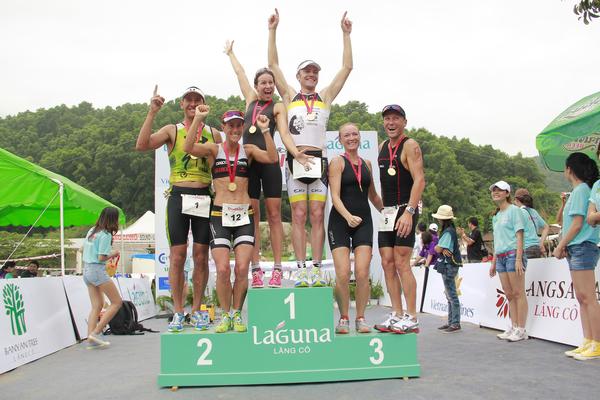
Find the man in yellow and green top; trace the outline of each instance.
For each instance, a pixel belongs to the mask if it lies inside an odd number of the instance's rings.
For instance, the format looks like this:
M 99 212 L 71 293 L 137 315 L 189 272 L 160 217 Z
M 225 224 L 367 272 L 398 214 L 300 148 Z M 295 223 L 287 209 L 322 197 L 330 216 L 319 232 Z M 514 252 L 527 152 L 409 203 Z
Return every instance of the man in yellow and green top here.
M 147 116 L 140 130 L 136 145 L 138 151 L 154 150 L 166 144 L 168 146 L 170 169 L 170 187 L 166 213 L 167 236 L 170 244 L 169 282 L 173 299 L 174 315 L 168 329 L 171 333 L 183 331 L 185 293 L 183 292 L 184 282 L 184 265 L 187 254 L 187 243 L 188 233 L 191 228 L 193 239 L 193 255 L 194 267 L 192 277 L 194 297 L 192 307 L 192 322 L 198 330 L 207 328 L 199 314 L 202 296 L 208 280 L 208 249 L 210 232 L 209 219 L 211 173 L 206 159 L 192 156 L 183 151 L 183 146 L 187 133 L 195 114 L 195 108 L 201 104 L 205 104 L 205 97 L 199 88 L 192 86 L 184 91 L 180 103 L 185 118 L 181 123 L 165 125 L 153 134 L 152 125 L 155 117 L 166 100 L 157 93 L 159 88 L 155 87 Z M 219 131 L 207 125 L 201 125 L 195 133 L 198 142 L 222 142 Z

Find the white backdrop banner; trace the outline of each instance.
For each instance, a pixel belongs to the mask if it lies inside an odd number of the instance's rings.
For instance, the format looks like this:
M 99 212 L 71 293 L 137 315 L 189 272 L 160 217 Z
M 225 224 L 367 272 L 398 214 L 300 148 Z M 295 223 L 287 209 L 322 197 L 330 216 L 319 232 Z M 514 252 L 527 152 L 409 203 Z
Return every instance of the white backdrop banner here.
M 141 321 L 153 317 L 157 314 L 156 308 L 149 281 L 144 278 L 125 278 L 119 277 L 117 279 L 123 300 L 129 300 L 135 305 L 138 315 L 138 320 Z
M 72 345 L 76 342 L 64 289 L 61 278 L 48 278 L 0 280 L 0 290 L 2 294 L 2 309 L 0 313 L 0 373 L 7 371 Z
M 526 328 L 530 336 L 572 345 L 580 345 L 583 336 L 580 318 L 580 308 L 576 298 L 566 260 L 558 260 L 554 257 L 528 260 L 525 285 L 528 303 L 528 316 Z M 467 264 L 460 269 L 459 284 L 461 307 L 461 320 L 504 331 L 510 324 L 508 302 L 497 275 L 493 278 L 489 277 L 489 263 Z M 432 270 L 429 275 L 423 311 L 437 315 L 447 315 L 447 303 L 443 291 L 443 286 L 440 275 Z M 600 291 L 599 287 L 600 269 L 596 267 L 596 299 L 600 302 Z

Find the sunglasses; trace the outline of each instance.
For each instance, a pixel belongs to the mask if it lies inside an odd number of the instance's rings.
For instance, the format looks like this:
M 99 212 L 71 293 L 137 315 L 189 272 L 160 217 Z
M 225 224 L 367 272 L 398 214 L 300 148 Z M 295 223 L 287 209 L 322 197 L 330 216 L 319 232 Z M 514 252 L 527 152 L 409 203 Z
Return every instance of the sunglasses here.
M 233 119 L 244 119 L 244 113 L 240 111 L 236 110 L 227 110 L 222 116 L 222 120 L 223 122 L 227 122 Z
M 383 114 L 384 114 L 388 111 L 394 111 L 402 115 L 403 116 L 405 116 L 405 112 L 401 106 L 394 104 L 390 105 L 388 105 L 383 108 L 382 113 Z

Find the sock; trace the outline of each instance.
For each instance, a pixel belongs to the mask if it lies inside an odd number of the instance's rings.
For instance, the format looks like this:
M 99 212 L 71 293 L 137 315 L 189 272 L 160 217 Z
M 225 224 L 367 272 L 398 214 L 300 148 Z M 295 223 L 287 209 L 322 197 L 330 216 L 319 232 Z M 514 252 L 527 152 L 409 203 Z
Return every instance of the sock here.
M 349 319 L 348 315 L 341 315 L 340 318 L 340 320 L 349 320 Z
M 278 271 L 282 272 L 282 265 L 280 264 L 274 264 L 274 270 L 278 270 Z
M 254 263 L 254 262 L 252 263 L 251 272 L 253 273 L 261 270 L 260 263 Z
M 365 319 L 364 316 L 358 316 L 357 315 L 356 320 L 360 320 L 363 319 L 364 320 Z
M 313 259 L 313 267 L 321 268 L 321 261 L 314 261 Z
M 306 264 L 305 260 L 298 260 L 296 261 L 297 265 L 297 268 L 306 268 Z

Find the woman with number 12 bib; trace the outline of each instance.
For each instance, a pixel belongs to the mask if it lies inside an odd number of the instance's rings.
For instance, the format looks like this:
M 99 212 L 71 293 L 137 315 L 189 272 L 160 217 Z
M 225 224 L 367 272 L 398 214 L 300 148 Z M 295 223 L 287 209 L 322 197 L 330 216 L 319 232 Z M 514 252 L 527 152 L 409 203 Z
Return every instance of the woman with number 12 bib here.
M 351 271 L 350 255 L 351 249 L 354 253 L 354 274 L 356 282 L 356 312 L 355 327 L 357 333 L 368 333 L 372 330 L 365 320 L 365 311 L 370 292 L 369 281 L 369 268 L 372 256 L 373 234 L 373 226 L 369 201 L 379 210 L 384 208 L 382 200 L 375 190 L 372 175 L 372 167 L 370 162 L 359 157 L 358 152 L 360 141 L 360 131 L 354 123 L 346 123 L 339 128 L 339 140 L 345 151 L 343 155 L 333 158 L 329 167 L 329 177 L 331 196 L 333 206 L 330 212 L 328 224 L 328 237 L 333 258 L 336 275 L 336 284 L 335 291 L 340 313 L 340 319 L 336 329 L 336 334 L 348 334 L 350 330 L 348 313 L 349 305 L 349 287 Z
M 257 118 L 256 124 L 266 143 L 266 151 L 252 144 L 239 145 L 243 132 L 244 116 L 243 112 L 236 110 L 225 111 L 222 117 L 222 127 L 227 140 L 222 144 L 206 143 L 202 144 L 194 143 L 193 135 L 187 135 L 184 150 L 191 155 L 208 158 L 211 169 L 215 194 L 214 203 L 210 212 L 210 227 L 211 231 L 210 246 L 217 270 L 217 294 L 223 312 L 220 323 L 214 328 L 218 334 L 232 330 L 244 333 L 247 329 L 242 319 L 241 311 L 248 287 L 248 270 L 254 245 L 254 228 L 253 211 L 248 193 L 248 177 L 252 162 L 273 163 L 278 159 L 276 148 L 269 130 L 269 119 L 263 114 Z M 205 105 L 199 105 L 196 110 L 191 127 L 192 133 L 199 124 L 204 122 L 211 109 Z M 235 281 L 232 288 L 230 278 L 231 273 L 229 259 L 231 248 L 235 254 Z

